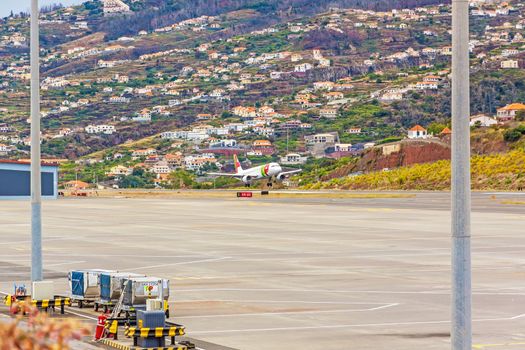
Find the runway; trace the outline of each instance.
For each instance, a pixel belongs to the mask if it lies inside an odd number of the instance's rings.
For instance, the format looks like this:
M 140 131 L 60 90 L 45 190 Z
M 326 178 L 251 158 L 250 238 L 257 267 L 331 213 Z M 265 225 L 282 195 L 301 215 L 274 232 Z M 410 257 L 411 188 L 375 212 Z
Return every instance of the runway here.
M 139 272 L 171 279 L 172 319 L 186 326 L 188 336 L 235 349 L 265 349 L 278 348 L 301 349 L 444 349 L 449 347 L 450 307 L 450 194 L 421 192 L 406 198 L 284 198 L 269 197 L 248 199 L 228 198 L 98 198 L 64 199 L 44 202 L 44 262 L 46 277 L 56 279 L 60 289 L 66 290 L 65 274 L 72 268 L 100 268 Z M 474 193 L 472 218 L 473 298 L 473 326 L 475 349 L 521 349 L 525 347 L 525 241 L 522 236 L 525 219 L 525 195 L 504 193 Z M 29 279 L 30 243 L 28 202 L 0 201 L 0 291 L 10 291 L 13 282 Z

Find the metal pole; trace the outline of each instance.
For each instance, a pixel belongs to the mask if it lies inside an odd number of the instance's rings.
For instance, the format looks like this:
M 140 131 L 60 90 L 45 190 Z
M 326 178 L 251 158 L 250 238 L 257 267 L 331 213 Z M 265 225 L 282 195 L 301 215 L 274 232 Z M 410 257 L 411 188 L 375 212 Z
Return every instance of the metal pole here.
M 39 281 L 43 279 L 42 256 L 42 232 L 41 209 L 41 171 L 40 138 L 40 86 L 39 63 L 39 13 L 38 0 L 31 0 L 30 56 L 31 64 L 31 235 L 32 248 L 31 263 L 31 281 Z
M 471 252 L 470 243 L 471 227 L 470 223 L 471 201 L 470 166 L 470 134 L 469 119 L 470 115 L 469 40 L 469 9 L 468 0 L 452 0 L 452 42 L 453 46 L 452 63 L 452 124 L 453 128 L 452 141 L 452 177 L 451 181 L 452 193 L 452 307 L 451 340 L 452 350 L 471 350 L 472 342 L 471 315 Z

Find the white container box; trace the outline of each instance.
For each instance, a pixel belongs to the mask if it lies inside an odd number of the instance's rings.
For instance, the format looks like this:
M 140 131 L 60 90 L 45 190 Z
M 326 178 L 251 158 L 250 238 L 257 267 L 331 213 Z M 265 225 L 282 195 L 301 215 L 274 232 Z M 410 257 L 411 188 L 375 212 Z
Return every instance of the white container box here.
M 32 285 L 32 299 L 35 300 L 43 300 L 54 299 L 54 282 L 52 281 L 35 281 Z
M 163 310 L 163 301 L 159 299 L 149 299 L 147 300 L 146 301 L 146 311 L 156 311 Z

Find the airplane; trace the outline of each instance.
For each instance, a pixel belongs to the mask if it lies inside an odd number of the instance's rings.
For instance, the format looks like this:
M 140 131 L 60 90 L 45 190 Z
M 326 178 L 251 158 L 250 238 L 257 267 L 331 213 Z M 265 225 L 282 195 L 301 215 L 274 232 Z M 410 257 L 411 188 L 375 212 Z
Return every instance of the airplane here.
M 250 187 L 252 181 L 255 180 L 268 179 L 267 187 L 272 187 L 274 181 L 282 181 L 294 174 L 301 172 L 303 169 L 297 169 L 289 171 L 283 171 L 281 166 L 277 163 L 269 163 L 247 169 L 243 169 L 236 154 L 234 156 L 235 173 L 208 173 L 208 175 L 215 176 L 225 176 L 237 178 L 243 182 L 246 187 Z

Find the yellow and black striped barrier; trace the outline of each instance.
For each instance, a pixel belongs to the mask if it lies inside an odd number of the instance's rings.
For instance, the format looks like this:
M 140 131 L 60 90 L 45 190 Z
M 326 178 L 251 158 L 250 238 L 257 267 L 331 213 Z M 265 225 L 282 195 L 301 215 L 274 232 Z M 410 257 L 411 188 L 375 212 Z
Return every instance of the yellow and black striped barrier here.
M 142 348 L 133 347 L 129 350 L 185 350 L 189 349 L 185 346 L 184 346 L 180 345 L 182 346 L 168 347 L 160 347 Z
M 32 306 L 37 308 L 46 310 L 50 308 L 60 307 L 61 314 L 64 314 L 64 306 L 70 306 L 71 302 L 70 298 L 60 298 L 58 297 L 53 299 L 35 300 L 31 300 L 30 302 Z M 8 306 L 10 306 L 14 303 L 24 302 L 24 299 L 19 298 L 15 298 L 11 295 L 7 295 L 4 299 L 4 303 Z M 30 297 L 25 297 L 28 299 Z
M 184 345 L 177 345 L 169 347 L 155 347 L 145 348 L 137 347 L 121 343 L 120 342 L 108 339 L 103 339 L 102 342 L 103 344 L 116 349 L 121 350 L 189 350 L 188 346 Z
M 56 299 L 35 300 L 31 300 L 31 304 L 36 307 L 42 309 L 46 310 L 50 308 L 60 307 L 60 313 L 63 314 L 65 313 L 64 308 L 66 306 L 70 306 L 71 304 L 70 298 L 54 298 Z
M 169 336 L 172 337 L 177 336 L 181 336 L 185 334 L 185 328 L 181 327 L 174 326 L 172 327 L 167 327 L 147 328 L 129 327 L 125 332 L 126 337 L 138 337 L 143 338 L 152 337 L 156 337 L 156 338 Z
M 105 322 L 105 326 L 106 332 L 113 335 L 113 339 L 118 339 L 118 321 L 116 320 L 110 320 L 112 321 L 107 321 Z
M 54 307 L 58 307 L 69 306 L 71 303 L 70 298 L 57 298 L 53 299 L 35 300 L 31 300 L 31 304 L 36 307 L 46 309 L 44 308 Z

